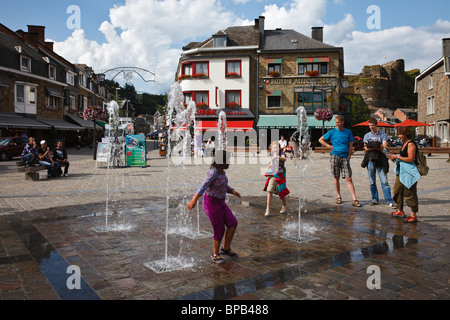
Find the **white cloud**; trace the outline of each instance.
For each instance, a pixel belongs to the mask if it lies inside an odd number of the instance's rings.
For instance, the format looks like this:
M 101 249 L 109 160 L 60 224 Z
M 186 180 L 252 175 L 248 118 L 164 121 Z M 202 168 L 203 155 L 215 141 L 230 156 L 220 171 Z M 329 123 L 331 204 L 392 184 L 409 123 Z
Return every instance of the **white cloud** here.
M 63 42 L 56 42 L 54 46 L 56 52 L 74 63 L 84 63 L 91 66 L 96 70 L 104 71 L 115 67 L 134 66 L 156 72 L 156 83 L 149 83 L 151 89 L 145 88 L 140 90 L 152 92 L 164 93 L 173 81 L 182 45 L 199 37 L 206 38 L 222 28 L 232 25 L 236 18 L 234 14 L 225 10 L 217 0 L 166 0 L 162 1 L 152 0 L 128 0 L 124 6 L 116 6 L 110 10 L 110 21 L 104 21 L 98 29 L 104 34 L 106 41 L 102 44 L 87 40 L 83 30 L 77 30 Z
M 55 51 L 70 61 L 77 63 L 84 63 L 94 67 L 97 72 L 121 66 L 135 66 L 156 72 L 156 83 L 151 83 L 136 89 L 154 93 L 165 93 L 173 81 L 182 46 L 191 41 L 204 40 L 220 29 L 235 25 L 252 25 L 255 21 L 239 19 L 238 15 L 224 8 L 220 0 L 127 0 L 125 5 L 116 6 L 110 10 L 110 19 L 100 24 L 99 29 L 105 36 L 104 44 L 88 40 L 83 30 L 76 30 L 66 41 L 54 43 Z M 261 15 L 265 16 L 265 29 L 281 28 L 293 29 L 310 37 L 312 26 L 324 26 L 324 42 L 344 48 L 345 71 L 359 73 L 365 65 L 379 64 L 398 59 L 404 59 L 406 69 L 418 68 L 424 69 L 439 58 L 441 54 L 441 39 L 448 36 L 450 32 L 450 21 L 439 19 L 433 26 L 418 28 L 402 27 L 366 32 L 356 31 L 355 20 L 351 14 L 346 14 L 338 23 L 325 25 L 327 4 L 332 2 L 325 0 L 293 0 L 284 5 L 278 4 L 270 4 L 265 6 L 262 14 L 254 13 L 255 17 Z M 244 5 L 248 0 L 234 0 Z M 335 0 L 334 3 L 341 4 L 341 0 Z

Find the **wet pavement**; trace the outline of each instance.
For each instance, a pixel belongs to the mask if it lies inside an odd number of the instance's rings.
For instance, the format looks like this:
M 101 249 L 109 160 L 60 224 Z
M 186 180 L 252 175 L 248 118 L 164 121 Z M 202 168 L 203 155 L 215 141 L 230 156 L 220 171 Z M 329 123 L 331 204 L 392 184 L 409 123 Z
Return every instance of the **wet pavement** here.
M 208 168 L 207 164 L 172 166 L 168 178 L 167 161 L 152 150 L 149 154 L 149 167 L 115 168 L 95 167 L 95 161 L 88 159 L 73 160 L 68 177 L 36 181 L 25 181 L 23 173 L 13 172 L 11 163 L 1 166 L 0 224 L 0 299 L 55 300 L 156 300 L 379 300 L 447 300 L 450 296 L 449 282 L 450 260 L 449 240 L 450 216 L 448 206 L 450 191 L 448 176 L 450 165 L 444 156 L 429 157 L 430 173 L 419 182 L 419 223 L 410 225 L 390 216 L 392 209 L 386 207 L 383 201 L 377 206 L 369 206 L 370 198 L 366 171 L 359 166 L 362 156 L 356 155 L 351 159 L 357 195 L 364 207 L 354 208 L 345 184 L 341 185 L 344 205 L 336 205 L 327 155 L 315 154 L 304 165 L 308 166 L 300 184 L 298 170 L 290 159 L 287 164 L 289 196 L 287 214 L 278 214 L 281 203 L 275 196 L 270 217 L 264 217 L 266 193 L 262 191 L 265 179 L 260 173 L 265 166 L 245 157 L 246 164 L 233 164 L 227 173 L 231 185 L 243 195 L 242 202 L 231 196 L 227 202 L 239 221 L 232 247 L 239 255 L 238 259 L 227 258 L 224 265 L 213 264 L 209 257 L 212 249 L 211 237 L 189 237 L 182 232 L 212 232 L 209 222 L 200 207 L 198 221 L 196 208 L 186 215 L 180 212 L 181 204 L 190 198 Z M 161 273 L 153 270 L 147 264 L 167 260 L 185 267 Z M 306 212 L 302 212 L 300 225 L 298 217 L 299 195 L 306 198 Z M 300 233 L 307 241 L 298 242 L 290 239 Z M 169 217 L 166 221 L 167 198 L 169 194 Z M 395 175 L 390 171 L 389 178 L 392 188 Z M 167 220 L 169 235 L 165 234 Z

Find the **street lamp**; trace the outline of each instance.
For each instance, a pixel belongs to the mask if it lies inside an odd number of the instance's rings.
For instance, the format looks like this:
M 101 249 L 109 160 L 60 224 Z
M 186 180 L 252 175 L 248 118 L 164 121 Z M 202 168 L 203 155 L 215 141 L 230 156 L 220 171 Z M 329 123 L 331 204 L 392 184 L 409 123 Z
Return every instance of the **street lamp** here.
M 93 133 L 93 160 L 96 160 L 96 153 L 97 149 L 96 144 L 96 129 L 95 114 L 93 117 L 93 126 L 94 124 Z M 85 70 L 86 77 L 90 79 L 92 85 L 92 81 L 94 73 L 92 68 L 91 67 L 87 67 Z M 95 94 L 93 86 L 92 87 L 93 95 L 93 101 L 92 99 L 93 107 L 95 106 Z

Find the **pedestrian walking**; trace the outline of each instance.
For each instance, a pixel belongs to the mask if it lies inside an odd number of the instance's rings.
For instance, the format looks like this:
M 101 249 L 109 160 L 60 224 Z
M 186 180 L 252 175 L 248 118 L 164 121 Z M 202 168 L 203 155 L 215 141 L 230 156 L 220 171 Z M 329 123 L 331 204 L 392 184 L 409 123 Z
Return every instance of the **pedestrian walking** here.
M 230 158 L 230 154 L 223 150 L 218 150 L 214 157 L 210 168 L 202 184 L 197 189 L 192 199 L 187 205 L 187 209 L 190 210 L 194 208 L 198 199 L 203 195 L 202 207 L 209 219 L 213 228 L 214 233 L 213 238 L 213 251 L 211 258 L 215 263 L 220 264 L 225 262 L 220 255 L 226 255 L 232 257 L 239 256 L 231 248 L 231 243 L 233 239 L 238 222 L 233 213 L 225 201 L 227 192 L 241 198 L 241 194 L 228 185 L 228 179 L 224 171 L 229 168 Z M 220 247 L 223 237 L 224 241 L 222 249 Z
M 336 128 L 329 131 L 319 139 L 319 143 L 323 146 L 328 148 L 332 148 L 330 155 L 330 163 L 332 174 L 334 178 L 334 184 L 337 195 L 336 204 L 343 204 L 340 189 L 340 175 L 344 179 L 346 179 L 347 185 L 353 199 L 352 205 L 356 207 L 362 207 L 356 196 L 355 188 L 352 179 L 352 172 L 350 164 L 350 161 L 353 150 L 353 144 L 354 138 L 351 130 L 344 128 L 344 117 L 341 115 L 337 115 L 335 119 Z M 328 144 L 327 140 L 331 141 L 332 145 Z

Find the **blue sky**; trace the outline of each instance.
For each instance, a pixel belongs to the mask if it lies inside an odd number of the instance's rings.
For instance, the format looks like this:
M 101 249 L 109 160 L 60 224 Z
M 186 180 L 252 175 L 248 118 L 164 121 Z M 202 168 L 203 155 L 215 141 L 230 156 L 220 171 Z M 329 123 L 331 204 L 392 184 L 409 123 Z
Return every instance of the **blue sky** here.
M 293 29 L 309 36 L 311 26 L 324 26 L 324 42 L 344 48 L 345 70 L 348 74 L 359 73 L 364 65 L 380 64 L 397 59 L 405 59 L 406 69 L 425 68 L 440 58 L 442 37 L 450 37 L 450 1 L 446 0 L 302 0 L 273 1 L 269 0 L 68 0 L 21 1 L 3 0 L 0 12 L 0 23 L 15 31 L 19 29 L 26 30 L 28 24 L 46 26 L 46 38 L 55 42 L 55 51 L 75 63 L 84 63 L 93 66 L 95 70 L 102 71 L 119 66 L 135 66 L 154 71 L 156 75 L 154 83 L 134 83 L 138 90 L 153 93 L 164 93 L 171 84 L 182 46 L 190 41 L 203 40 L 220 29 L 233 25 L 252 24 L 254 19 L 261 15 L 266 16 L 266 29 L 282 28 Z M 80 30 L 69 29 L 67 22 L 73 15 L 66 10 L 73 4 L 80 8 Z M 374 15 L 366 12 L 371 5 L 379 7 L 379 28 L 372 29 L 367 21 Z

